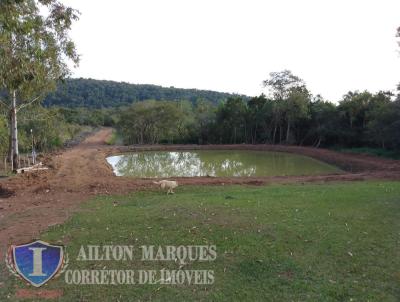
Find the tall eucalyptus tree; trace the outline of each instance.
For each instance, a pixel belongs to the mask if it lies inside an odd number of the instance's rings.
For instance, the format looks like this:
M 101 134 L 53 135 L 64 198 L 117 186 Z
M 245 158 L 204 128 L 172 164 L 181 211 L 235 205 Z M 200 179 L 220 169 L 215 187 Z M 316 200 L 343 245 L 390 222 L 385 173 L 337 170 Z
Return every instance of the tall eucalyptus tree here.
M 55 87 L 55 82 L 65 77 L 69 74 L 68 60 L 77 65 L 79 60 L 75 45 L 68 35 L 72 24 L 78 17 L 78 12 L 56 0 L 0 0 L 0 90 L 4 96 L 0 101 L 2 106 L 6 107 L 9 113 L 10 143 L 9 155 L 14 170 L 18 168 L 18 132 L 17 113 L 24 108 L 34 103 L 42 100 L 46 93 Z

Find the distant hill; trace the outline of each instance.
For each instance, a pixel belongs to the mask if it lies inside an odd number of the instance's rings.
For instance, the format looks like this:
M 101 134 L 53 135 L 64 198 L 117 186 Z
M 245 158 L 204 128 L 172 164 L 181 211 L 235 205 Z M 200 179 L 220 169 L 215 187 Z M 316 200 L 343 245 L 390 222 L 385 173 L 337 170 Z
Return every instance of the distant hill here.
M 93 108 L 112 107 L 127 105 L 135 102 L 152 99 L 155 100 L 188 100 L 194 103 L 199 99 L 204 99 L 216 103 L 233 96 L 238 96 L 233 94 L 204 90 L 175 88 L 173 87 L 168 88 L 160 86 L 145 84 L 131 84 L 123 82 L 119 82 L 78 78 L 80 79 L 67 79 L 64 83 L 60 83 L 56 91 L 48 95 L 44 102 L 44 106 L 83 107 Z M 245 95 L 241 97 L 247 98 Z

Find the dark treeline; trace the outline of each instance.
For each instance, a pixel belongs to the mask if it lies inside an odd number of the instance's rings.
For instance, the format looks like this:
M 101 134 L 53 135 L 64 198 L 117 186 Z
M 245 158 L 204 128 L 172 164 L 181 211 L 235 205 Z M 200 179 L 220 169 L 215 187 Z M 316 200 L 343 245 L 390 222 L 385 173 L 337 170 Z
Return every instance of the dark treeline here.
M 235 95 L 224 93 L 206 90 L 188 89 L 184 89 L 171 87 L 169 88 L 153 85 L 133 84 L 110 81 L 105 81 L 90 79 L 68 79 L 57 85 L 57 90 L 46 97 L 44 102 L 44 106 L 81 107 L 97 108 L 108 107 L 113 107 L 129 105 L 135 102 L 152 99 L 157 100 L 188 100 L 193 103 L 200 99 L 208 100 L 213 103 L 217 103 Z
M 248 143 L 253 144 L 289 144 L 319 147 L 370 147 L 400 150 L 400 100 L 392 101 L 392 93 L 386 92 L 373 93 L 367 92 L 348 92 L 338 104 L 331 103 L 318 96 L 312 96 L 302 80 L 287 71 L 271 74 L 271 78 L 263 83 L 271 92 L 270 97 L 263 95 L 249 99 L 233 97 L 217 105 L 205 100 L 199 100 L 194 104 L 186 101 L 166 102 L 147 101 L 134 104 L 120 112 L 117 125 L 125 144 L 166 143 L 232 144 Z
M 321 147 L 355 148 L 364 147 L 376 148 L 398 152 L 400 148 L 400 99 L 394 100 L 392 95 L 387 92 L 371 93 L 367 91 L 346 93 L 338 104 L 329 102 L 318 96 L 313 96 L 307 89 L 303 81 L 289 72 L 272 73 L 270 78 L 263 83 L 269 88 L 270 94 L 251 98 L 233 97 L 218 103 L 205 99 L 198 99 L 194 103 L 188 100 L 169 101 L 148 100 L 125 106 L 106 108 L 90 108 L 80 107 L 70 108 L 53 106 L 47 109 L 38 104 L 21 113 L 19 122 L 20 134 L 20 143 L 22 152 L 30 152 L 32 145 L 31 129 L 33 130 L 35 149 L 40 152 L 57 149 L 81 133 L 100 126 L 116 127 L 124 144 L 183 143 L 208 144 L 285 144 Z M 9 124 L 7 118 L 7 111 L 0 111 L 0 156 L 7 154 L 9 139 Z

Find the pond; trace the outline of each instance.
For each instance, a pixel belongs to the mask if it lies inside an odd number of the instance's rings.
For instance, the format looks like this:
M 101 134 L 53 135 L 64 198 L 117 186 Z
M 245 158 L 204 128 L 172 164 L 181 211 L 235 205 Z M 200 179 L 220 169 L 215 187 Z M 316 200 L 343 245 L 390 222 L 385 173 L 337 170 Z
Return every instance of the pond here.
M 113 156 L 107 158 L 108 163 L 113 167 L 114 173 L 118 176 L 129 176 L 141 178 L 193 177 L 203 176 L 222 177 L 245 177 L 301 175 L 312 175 L 331 174 L 341 172 L 339 168 L 306 156 L 294 154 L 278 152 L 255 151 L 243 150 L 197 150 L 195 151 L 154 151 L 138 152 Z

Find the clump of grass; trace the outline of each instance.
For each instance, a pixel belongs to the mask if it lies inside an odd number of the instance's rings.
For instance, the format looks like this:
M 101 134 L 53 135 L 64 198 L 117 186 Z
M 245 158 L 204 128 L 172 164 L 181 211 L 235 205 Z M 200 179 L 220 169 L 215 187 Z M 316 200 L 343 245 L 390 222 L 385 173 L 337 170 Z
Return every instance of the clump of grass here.
M 115 131 L 113 131 L 110 137 L 106 140 L 106 144 L 109 145 L 115 145 L 122 144 L 122 140 L 119 134 Z

